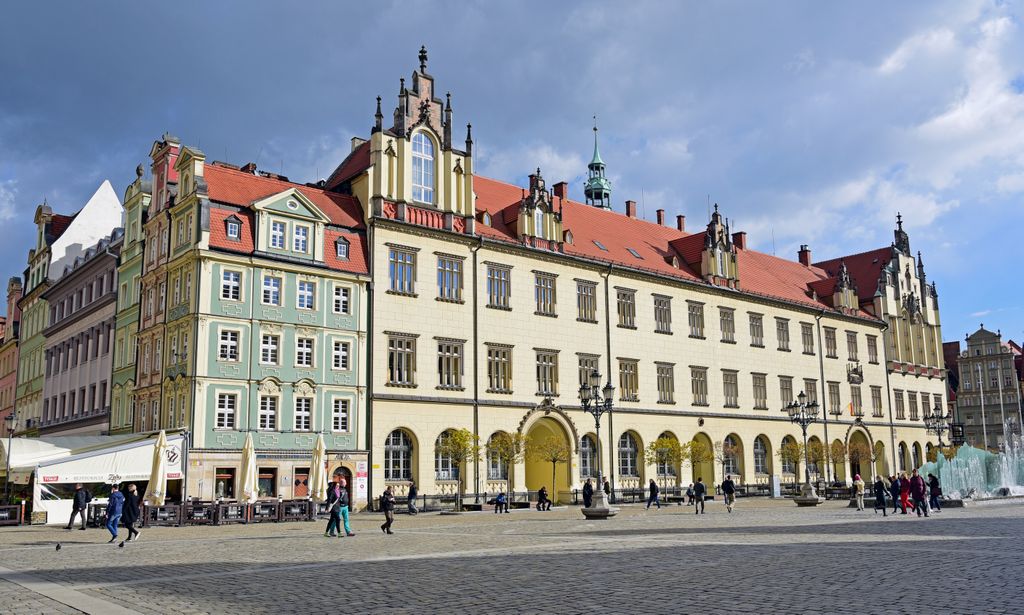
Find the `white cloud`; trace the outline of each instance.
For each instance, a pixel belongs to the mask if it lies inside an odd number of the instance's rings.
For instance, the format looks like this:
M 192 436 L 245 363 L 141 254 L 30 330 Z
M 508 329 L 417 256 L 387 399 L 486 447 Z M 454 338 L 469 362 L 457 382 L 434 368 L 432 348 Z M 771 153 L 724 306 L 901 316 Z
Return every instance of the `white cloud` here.
M 997 183 L 997 188 L 999 192 L 1008 193 L 1020 192 L 1024 191 L 1024 172 L 1014 174 L 1004 175 L 998 178 Z
M 506 181 L 512 181 L 531 174 L 539 167 L 549 185 L 561 181 L 567 181 L 571 183 L 585 171 L 586 163 L 578 152 L 566 152 L 558 149 L 547 143 L 536 143 L 531 145 L 516 147 L 495 152 L 488 149 L 476 151 L 482 175 L 492 177 Z
M 8 180 L 0 183 L 0 220 L 9 220 L 15 217 L 15 198 L 17 193 L 16 180 Z
M 971 317 L 982 317 L 992 313 L 992 309 L 987 309 L 985 310 L 977 311 L 970 314 Z
M 955 46 L 955 35 L 951 30 L 943 28 L 926 32 L 910 37 L 898 46 L 878 67 L 878 71 L 883 74 L 888 75 L 900 72 L 906 68 L 908 63 L 923 56 L 936 56 L 953 50 Z

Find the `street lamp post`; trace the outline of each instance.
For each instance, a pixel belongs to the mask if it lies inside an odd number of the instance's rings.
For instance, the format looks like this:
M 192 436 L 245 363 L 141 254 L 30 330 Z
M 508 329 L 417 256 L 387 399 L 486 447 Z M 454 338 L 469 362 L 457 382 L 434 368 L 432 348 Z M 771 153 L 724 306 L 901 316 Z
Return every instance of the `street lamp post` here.
M 938 446 L 940 449 L 944 447 L 943 440 L 944 433 L 950 429 L 950 424 L 953 418 L 952 413 L 943 414 L 941 407 L 936 405 L 931 414 L 924 417 L 924 421 L 926 426 L 927 432 L 933 434 L 937 435 L 938 441 Z
M 609 506 L 604 489 L 602 459 L 602 451 L 600 435 L 600 420 L 602 415 L 611 412 L 613 403 L 614 388 L 609 381 L 602 389 L 600 385 L 602 376 L 596 369 L 589 374 L 589 381 L 580 386 L 579 393 L 582 410 L 594 417 L 597 443 L 597 485 L 593 495 L 591 506 L 581 509 L 586 519 L 605 519 L 618 513 L 618 509 Z
M 3 419 L 7 423 L 8 437 L 8 444 L 6 454 L 5 495 L 5 501 L 9 506 L 11 503 L 11 468 L 12 442 L 15 425 L 16 425 L 17 415 L 16 411 L 12 408 L 11 412 Z
M 789 403 L 785 408 L 789 415 L 792 422 L 799 424 L 802 430 L 805 459 L 805 483 L 802 488 L 801 495 L 794 499 L 799 506 L 814 506 L 821 503 L 821 499 L 816 492 L 810 479 L 809 464 L 809 456 L 807 448 L 807 430 L 808 426 L 818 421 L 819 411 L 819 406 L 817 402 L 807 403 L 807 396 L 802 390 L 798 396 L 798 400 Z

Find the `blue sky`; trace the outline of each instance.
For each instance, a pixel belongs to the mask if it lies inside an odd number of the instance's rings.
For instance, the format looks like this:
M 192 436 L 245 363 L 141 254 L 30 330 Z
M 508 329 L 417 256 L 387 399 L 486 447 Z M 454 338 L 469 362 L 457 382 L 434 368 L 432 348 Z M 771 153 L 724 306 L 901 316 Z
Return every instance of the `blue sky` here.
M 1018 340 L 1024 337 L 1024 291 L 1018 282 L 1024 212 L 1024 9 L 1020 2 L 956 1 L 920 3 L 759 3 L 651 2 L 523 3 L 373 2 L 358 6 L 333 2 L 250 2 L 100 3 L 17 3 L 6 7 L 0 27 L 0 221 L 6 231 L 0 250 L 4 277 L 21 274 L 32 239 L 32 213 L 44 197 L 57 212 L 75 212 L 105 177 L 120 194 L 156 138 L 167 130 L 216 159 L 249 162 L 304 182 L 326 176 L 347 153 L 351 136 L 368 134 L 378 93 L 393 108 L 399 78 L 415 70 L 417 50 L 425 43 L 439 89 L 451 90 L 457 123 L 473 122 L 478 173 L 518 182 L 539 165 L 550 182 L 569 180 L 577 197 L 591 150 L 591 116 L 597 113 L 616 206 L 635 198 L 649 219 L 657 208 L 687 215 L 691 228 L 706 221 L 708 199 L 718 203 L 755 248 L 795 259 L 798 244 L 809 243 L 817 260 L 889 244 L 896 211 L 902 211 L 914 250 L 922 250 L 927 273 L 938 285 L 945 339 L 959 339 L 982 323 Z

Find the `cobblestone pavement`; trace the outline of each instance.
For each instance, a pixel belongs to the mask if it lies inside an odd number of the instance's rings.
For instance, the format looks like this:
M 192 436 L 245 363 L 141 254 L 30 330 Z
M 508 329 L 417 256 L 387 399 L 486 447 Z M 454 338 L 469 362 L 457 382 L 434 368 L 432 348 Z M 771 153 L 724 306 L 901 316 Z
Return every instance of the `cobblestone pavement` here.
M 1004 504 L 952 509 L 923 520 L 911 515 L 886 518 L 831 502 L 816 509 L 800 509 L 785 501 L 742 500 L 732 515 L 715 502 L 699 517 L 689 507 L 667 506 L 660 510 L 626 506 L 618 517 L 605 522 L 585 522 L 576 508 L 492 514 L 398 516 L 393 537 L 381 534 L 379 514 L 353 515 L 355 538 L 326 539 L 321 522 L 239 526 L 143 529 L 141 542 L 109 546 L 105 530 L 75 531 L 36 527 L 0 529 L 0 613 L 138 612 L 143 613 L 432 613 L 436 612 L 623 613 L 1024 613 L 1024 505 Z

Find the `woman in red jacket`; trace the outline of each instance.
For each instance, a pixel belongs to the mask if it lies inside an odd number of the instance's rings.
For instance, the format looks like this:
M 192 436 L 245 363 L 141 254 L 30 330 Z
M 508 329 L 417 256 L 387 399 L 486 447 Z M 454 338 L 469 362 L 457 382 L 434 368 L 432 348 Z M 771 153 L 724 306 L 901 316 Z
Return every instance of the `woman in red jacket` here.
M 905 472 L 900 475 L 900 500 L 902 512 L 901 514 L 907 514 L 907 509 L 910 504 L 909 500 L 910 492 L 910 480 Z

